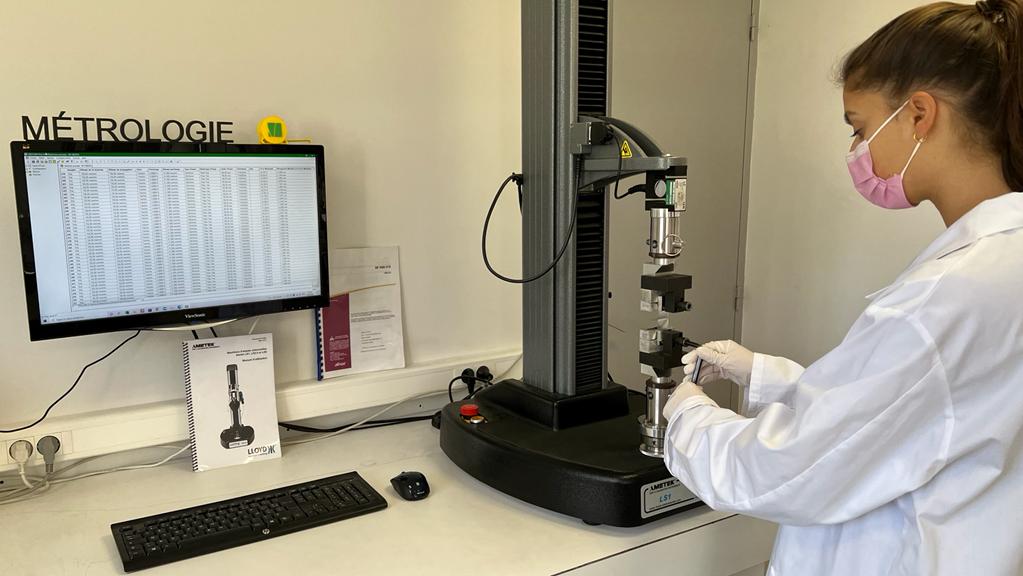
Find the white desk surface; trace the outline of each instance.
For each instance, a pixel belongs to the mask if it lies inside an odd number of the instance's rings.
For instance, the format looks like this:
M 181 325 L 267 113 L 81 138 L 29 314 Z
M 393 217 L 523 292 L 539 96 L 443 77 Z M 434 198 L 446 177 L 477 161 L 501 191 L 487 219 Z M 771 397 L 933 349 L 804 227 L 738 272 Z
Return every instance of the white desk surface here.
M 389 507 L 383 511 L 144 571 L 145 575 L 198 574 L 234 575 L 405 574 L 469 573 L 495 575 L 553 574 L 582 567 L 577 573 L 596 573 L 588 567 L 618 565 L 646 550 L 662 550 L 658 566 L 649 566 L 645 574 L 670 573 L 726 576 L 767 560 L 774 527 L 766 522 L 700 508 L 633 529 L 587 526 L 580 521 L 520 502 L 475 480 L 452 464 L 438 447 L 438 432 L 425 422 L 348 433 L 314 443 L 285 447 L 282 459 L 200 473 L 192 472 L 187 457 L 155 469 L 120 472 L 53 486 L 47 494 L 28 501 L 0 507 L 0 571 L 1 575 L 122 574 L 122 566 L 108 526 L 113 523 L 355 470 L 387 499 Z M 423 471 L 431 486 L 431 495 L 423 501 L 404 502 L 391 490 L 389 479 L 403 470 Z M 674 550 L 685 555 L 666 567 L 664 558 L 675 559 Z

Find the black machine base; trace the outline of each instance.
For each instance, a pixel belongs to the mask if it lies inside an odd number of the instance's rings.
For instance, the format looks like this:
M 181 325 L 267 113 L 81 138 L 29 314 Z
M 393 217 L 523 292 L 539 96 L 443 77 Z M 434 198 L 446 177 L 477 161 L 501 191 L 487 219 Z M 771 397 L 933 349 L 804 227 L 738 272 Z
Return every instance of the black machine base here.
M 220 437 L 221 445 L 227 449 L 249 446 L 253 443 L 255 435 L 254 430 L 251 426 L 233 426 L 222 431 Z
M 447 456 L 464 471 L 494 488 L 526 502 L 580 519 L 587 523 L 626 527 L 641 525 L 702 504 L 668 472 L 661 460 L 642 455 L 639 451 L 640 440 L 638 418 L 645 413 L 645 397 L 615 384 L 586 400 L 588 395 L 566 398 L 546 397 L 548 410 L 536 410 L 545 393 L 510 379 L 481 391 L 471 400 L 449 404 L 441 411 L 440 444 Z M 464 416 L 460 410 L 464 404 L 475 404 L 478 408 L 478 417 Z M 591 400 L 598 418 L 587 423 L 583 417 Z M 550 422 L 572 423 L 567 427 L 555 428 Z

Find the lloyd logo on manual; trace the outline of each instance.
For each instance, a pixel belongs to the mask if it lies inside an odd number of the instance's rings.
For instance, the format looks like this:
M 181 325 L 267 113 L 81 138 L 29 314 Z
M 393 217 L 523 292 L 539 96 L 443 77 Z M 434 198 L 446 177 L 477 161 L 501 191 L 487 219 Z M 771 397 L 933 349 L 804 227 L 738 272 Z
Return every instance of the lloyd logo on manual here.
M 272 445 L 270 446 L 260 446 L 252 448 L 249 448 L 248 453 L 249 455 L 258 456 L 272 455 L 277 453 L 277 445 Z

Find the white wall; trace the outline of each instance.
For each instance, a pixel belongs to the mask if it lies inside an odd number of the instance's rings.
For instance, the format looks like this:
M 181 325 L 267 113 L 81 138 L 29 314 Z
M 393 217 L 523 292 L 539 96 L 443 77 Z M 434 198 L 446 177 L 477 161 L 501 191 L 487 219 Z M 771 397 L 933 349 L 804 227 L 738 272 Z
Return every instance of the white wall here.
M 688 210 L 681 218 L 681 231 L 687 247 L 675 263 L 677 272 L 693 276 L 693 288 L 686 292 L 694 310 L 671 317 L 671 325 L 696 342 L 734 337 L 735 300 L 740 251 L 740 215 L 746 147 L 750 50 L 749 32 L 752 10 L 751 0 L 623 0 L 614 3 L 611 114 L 642 129 L 666 152 L 688 158 Z M 640 281 L 643 263 L 648 262 L 649 215 L 640 194 L 610 205 L 609 250 L 609 287 L 614 296 L 609 303 L 609 368 L 615 380 L 642 391 L 648 376 L 640 374 L 637 360 L 638 330 L 655 325 L 656 314 L 640 312 Z M 723 384 L 710 387 L 708 393 L 723 405 L 731 402 L 732 387 Z M 622 182 L 621 191 L 642 181 L 638 176 Z
M 0 12 L 0 35 L 12 49 L 0 54 L 0 136 L 6 140 L 21 139 L 20 117 L 58 114 L 164 119 L 198 117 L 235 121 L 239 140 L 250 141 L 256 122 L 267 113 L 283 114 L 293 136 L 308 136 L 327 147 L 330 241 L 332 247 L 394 244 L 401 245 L 409 362 L 520 346 L 520 292 L 486 276 L 478 256 L 478 232 L 494 183 L 520 165 L 519 5 L 511 0 L 343 1 L 288 5 L 270 1 L 182 2 L 166 5 L 107 0 L 101 3 L 5 3 Z M 753 348 L 810 362 L 838 342 L 864 304 L 862 296 L 887 284 L 942 227 L 930 207 L 894 214 L 869 206 L 851 187 L 844 163 L 848 132 L 842 123 L 840 91 L 831 80 L 841 56 L 890 18 L 918 3 L 914 0 L 868 0 L 852 5 L 834 0 L 762 0 L 749 208 L 743 340 Z M 41 343 L 28 342 L 14 202 L 7 154 L 0 154 L 0 308 L 8 328 L 0 332 L 0 426 L 34 417 L 71 382 L 81 366 L 108 350 L 122 335 L 89 336 Z M 146 333 L 110 361 L 96 367 L 55 413 L 70 414 L 182 397 L 178 336 Z M 276 334 L 278 382 L 300 381 L 314 377 L 310 312 L 266 317 L 259 326 Z M 519 232 L 517 211 L 505 205 L 494 225 L 490 248 L 500 270 L 518 272 Z M 231 334 L 248 328 L 242 325 L 223 330 Z
M 844 159 L 850 143 L 848 127 L 842 121 L 841 89 L 834 82 L 835 72 L 843 56 L 877 29 L 905 10 L 924 3 L 917 0 L 863 0 L 853 3 L 830 0 L 761 0 L 761 9 L 749 199 L 745 300 L 743 314 L 743 342 L 755 350 L 790 357 L 804 363 L 811 363 L 837 344 L 866 304 L 864 296 L 887 285 L 944 228 L 936 211 L 929 204 L 910 211 L 889 212 L 866 203 L 852 187 Z
M 520 291 L 488 277 L 479 257 L 481 221 L 497 182 L 520 164 L 519 5 L 512 1 L 444 0 L 356 0 L 286 3 L 263 0 L 148 2 L 111 0 L 85 3 L 5 2 L 0 11 L 0 37 L 9 48 L 0 55 L 0 140 L 21 140 L 21 116 L 54 116 L 64 109 L 71 116 L 168 119 L 221 119 L 235 122 L 235 141 L 252 142 L 257 121 L 270 113 L 285 117 L 291 137 L 309 137 L 326 147 L 330 247 L 400 245 L 408 360 L 413 363 L 476 352 L 520 347 Z M 81 366 L 106 352 L 126 334 L 89 336 L 38 343 L 29 343 L 9 156 L 0 153 L 0 315 L 6 323 L 0 335 L 0 427 L 35 417 L 72 382 Z M 95 367 L 53 414 L 71 414 L 183 397 L 179 335 L 146 333 L 109 360 Z M 315 378 L 311 311 L 264 317 L 258 330 L 274 332 L 278 383 Z M 490 246 L 494 261 L 509 274 L 519 272 L 518 215 L 511 203 L 498 215 Z M 229 334 L 247 330 L 248 322 L 222 329 Z

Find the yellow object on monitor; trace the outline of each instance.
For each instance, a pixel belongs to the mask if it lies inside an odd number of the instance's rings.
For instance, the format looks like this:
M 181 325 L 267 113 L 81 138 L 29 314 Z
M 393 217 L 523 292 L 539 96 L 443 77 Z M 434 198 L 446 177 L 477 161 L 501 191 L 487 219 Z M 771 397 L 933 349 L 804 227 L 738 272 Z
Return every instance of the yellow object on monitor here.
M 287 127 L 283 119 L 277 116 L 267 116 L 260 121 L 257 127 L 257 132 L 260 144 L 282 144 L 287 143 Z

